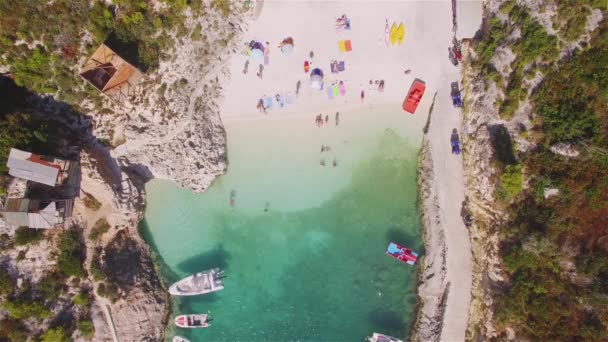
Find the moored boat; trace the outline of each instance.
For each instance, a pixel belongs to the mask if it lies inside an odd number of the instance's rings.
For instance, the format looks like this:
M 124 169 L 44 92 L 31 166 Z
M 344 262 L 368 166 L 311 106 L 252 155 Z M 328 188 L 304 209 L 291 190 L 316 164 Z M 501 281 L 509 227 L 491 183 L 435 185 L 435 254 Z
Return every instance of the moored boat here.
M 221 281 L 222 273 L 218 267 L 210 270 L 205 271 L 194 274 L 180 280 L 173 284 L 169 288 L 169 294 L 177 296 L 189 296 L 205 294 L 217 291 L 224 289 Z
M 407 248 L 399 245 L 391 241 L 387 248 L 386 253 L 394 258 L 410 265 L 414 265 L 417 260 L 418 254 Z
M 366 339 L 370 342 L 403 342 L 403 341 L 394 337 L 389 336 L 378 333 L 372 333 L 374 334 Z
M 188 315 L 180 315 L 176 317 L 174 321 L 176 326 L 182 328 L 205 328 L 210 326 L 208 319 L 208 314 L 190 314 Z
M 183 337 L 179 336 L 174 336 L 172 340 L 172 342 L 189 342 L 191 341 Z

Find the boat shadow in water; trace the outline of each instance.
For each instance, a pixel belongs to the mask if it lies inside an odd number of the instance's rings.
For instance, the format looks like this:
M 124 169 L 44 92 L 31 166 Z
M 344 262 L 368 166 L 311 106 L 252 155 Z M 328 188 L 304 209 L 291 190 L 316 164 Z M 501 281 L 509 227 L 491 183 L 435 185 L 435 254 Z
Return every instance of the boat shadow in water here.
M 422 255 L 423 249 L 422 251 L 423 246 L 419 246 L 418 243 L 419 238 L 412 233 L 407 232 L 400 228 L 396 227 L 391 227 L 386 234 L 386 238 L 388 242 L 394 242 L 401 245 L 412 249 L 420 255 L 418 256 Z
M 230 259 L 230 255 L 224 248 L 222 244 L 218 244 L 212 249 L 208 251 L 189 258 L 178 264 L 177 267 L 180 271 L 187 275 L 215 268 L 220 268 L 220 270 L 225 271 L 228 269 L 228 260 Z
M 386 332 L 398 332 L 402 335 L 405 323 L 397 312 L 391 310 L 381 309 L 375 309 L 368 313 L 368 321 L 373 325 L 379 328 Z

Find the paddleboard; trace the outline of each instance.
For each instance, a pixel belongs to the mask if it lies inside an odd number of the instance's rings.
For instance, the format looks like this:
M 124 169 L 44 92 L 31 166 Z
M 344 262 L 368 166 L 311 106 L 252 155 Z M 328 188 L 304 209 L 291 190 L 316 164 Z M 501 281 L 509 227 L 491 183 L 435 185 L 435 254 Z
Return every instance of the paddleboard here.
M 384 41 L 386 46 L 388 47 L 390 44 L 390 32 L 389 28 L 388 21 L 386 21 L 385 28 L 385 32 Z
M 397 27 L 395 23 L 393 23 L 390 30 L 390 42 L 391 46 L 395 44 L 397 36 Z
M 401 45 L 403 41 L 405 33 L 404 25 L 403 22 L 401 22 L 397 30 L 397 38 L 396 38 L 398 46 L 399 45 Z

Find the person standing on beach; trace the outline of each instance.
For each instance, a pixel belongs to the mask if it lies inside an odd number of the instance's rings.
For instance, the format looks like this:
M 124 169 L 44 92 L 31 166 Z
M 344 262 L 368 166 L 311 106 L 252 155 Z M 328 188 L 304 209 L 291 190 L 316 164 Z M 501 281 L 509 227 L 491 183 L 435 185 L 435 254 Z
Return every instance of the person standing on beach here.
M 312 60 L 314 57 L 314 52 L 311 50 L 309 54 L 310 59 Z
M 362 88 L 360 94 L 361 102 L 363 103 L 365 95 L 364 91 Z
M 261 63 L 259 66 L 259 73 L 258 71 L 257 76 L 261 79 L 262 79 L 264 66 Z
M 247 74 L 248 70 L 249 63 L 249 59 L 248 61 L 247 59 L 244 65 L 243 74 Z
M 327 124 L 329 119 L 329 117 L 327 114 L 325 117 L 325 124 Z
M 296 86 L 296 95 L 299 95 L 299 91 L 301 87 L 301 82 L 302 81 L 298 80 Z
M 339 124 L 339 112 L 336 112 L 335 117 L 335 126 L 338 126 Z

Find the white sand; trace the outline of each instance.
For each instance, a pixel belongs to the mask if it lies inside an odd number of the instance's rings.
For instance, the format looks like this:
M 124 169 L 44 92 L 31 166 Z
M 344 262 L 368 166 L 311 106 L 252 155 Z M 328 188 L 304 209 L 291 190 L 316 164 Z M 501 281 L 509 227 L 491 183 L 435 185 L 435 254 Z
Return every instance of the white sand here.
M 220 110 L 229 136 L 248 120 L 270 120 L 277 131 L 292 132 L 303 124 L 312 125 L 317 113 L 328 114 L 332 120 L 336 111 L 340 111 L 341 121 L 345 121 L 355 109 L 368 111 L 368 116 L 381 115 L 387 106 L 392 106 L 403 114 L 403 124 L 419 127 L 426 117 L 435 92 L 440 90 L 429 133 L 442 220 L 450 225 L 444 228 L 446 237 L 448 266 L 446 280 L 452 284 L 448 298 L 441 340 L 464 341 L 470 298 L 471 270 L 471 258 L 467 232 L 460 217 L 460 205 L 464 195 L 461 158 L 451 154 L 449 140 L 451 128 L 461 128 L 461 114 L 452 108 L 449 95 L 449 82 L 459 79 L 457 70 L 447 59 L 447 49 L 452 40 L 451 1 L 439 1 L 265 1 L 259 18 L 251 24 L 242 46 L 249 40 L 269 41 L 270 45 L 270 64 L 264 66 L 263 79 L 256 77 L 259 62 L 251 61 L 246 76 L 242 71 L 247 57 L 239 54 L 232 59 L 230 67 L 231 80 L 225 82 L 225 100 Z M 325 84 L 340 80 L 346 83 L 347 95 L 328 101 L 326 91 L 313 90 L 309 85 L 309 75 L 304 73 L 303 64 L 311 50 L 315 52 L 311 68 L 320 67 L 325 74 Z M 265 95 L 295 93 L 297 80 L 302 82 L 300 93 L 294 104 L 288 104 L 280 110 L 276 105 L 265 115 L 256 109 L 257 100 Z M 401 104 L 414 78 L 424 80 L 428 88 L 414 116 L 400 110 Z M 402 46 L 387 47 L 384 42 L 385 19 L 405 24 L 405 38 Z M 352 30 L 336 33 L 335 19 L 345 13 L 351 21 Z M 277 45 L 287 36 L 293 37 L 295 48 L 291 54 L 282 54 Z M 333 59 L 346 61 L 346 73 L 331 74 L 329 63 Z M 339 53 L 338 42 L 341 38 L 352 40 L 353 52 Z M 381 93 L 369 87 L 369 79 L 385 79 L 385 91 Z M 365 89 L 365 102 L 361 103 L 359 95 L 361 89 Z M 404 69 L 412 69 L 411 74 L 405 76 Z M 324 129 L 315 130 L 322 137 Z

